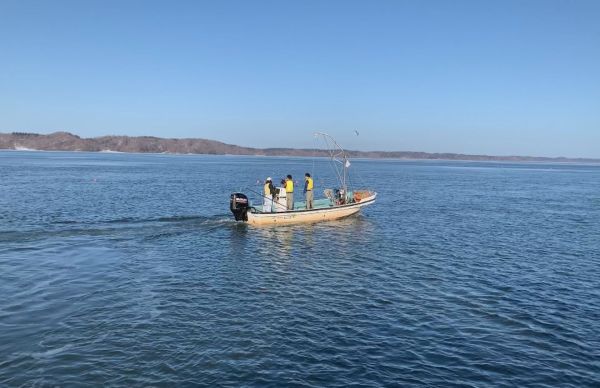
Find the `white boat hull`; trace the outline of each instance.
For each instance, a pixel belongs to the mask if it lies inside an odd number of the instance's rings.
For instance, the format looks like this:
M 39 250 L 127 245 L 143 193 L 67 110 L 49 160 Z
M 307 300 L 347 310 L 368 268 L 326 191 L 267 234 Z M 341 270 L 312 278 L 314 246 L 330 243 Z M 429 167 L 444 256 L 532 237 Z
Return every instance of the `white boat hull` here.
M 362 207 L 367 206 L 375 202 L 377 193 L 373 193 L 371 196 L 364 198 L 359 202 L 345 205 L 334 206 L 327 208 L 321 208 L 306 210 L 297 210 L 282 212 L 269 213 L 253 212 L 249 211 L 247 214 L 247 223 L 253 225 L 259 226 L 282 225 L 304 223 L 312 223 L 316 222 L 334 220 L 350 216 L 359 212 Z

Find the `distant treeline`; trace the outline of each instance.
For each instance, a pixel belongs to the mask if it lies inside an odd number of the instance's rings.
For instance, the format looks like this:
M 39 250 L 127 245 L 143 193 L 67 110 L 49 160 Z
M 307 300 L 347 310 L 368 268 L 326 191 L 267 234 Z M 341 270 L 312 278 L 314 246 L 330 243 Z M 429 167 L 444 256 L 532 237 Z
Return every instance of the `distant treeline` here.
M 290 156 L 328 156 L 327 150 L 281 148 L 273 148 L 259 149 L 227 144 L 212 140 L 196 138 L 170 139 L 147 136 L 134 137 L 124 136 L 105 136 L 93 138 L 83 138 L 68 132 L 57 132 L 46 135 L 26 132 L 14 132 L 6 134 L 0 134 L 0 149 L 22 150 L 23 149 L 65 151 L 86 151 L 90 152 L 109 151 L 140 153 L 159 153 L 233 155 Z M 446 153 L 432 153 L 408 151 L 355 151 L 349 150 L 348 155 L 354 158 L 428 159 L 484 161 L 508 161 L 569 162 L 600 163 L 600 159 L 576 158 L 557 157 L 505 156 L 473 155 Z
M 41 135 L 36 133 L 20 132 L 12 132 L 11 135 L 22 137 L 31 136 L 41 136 Z

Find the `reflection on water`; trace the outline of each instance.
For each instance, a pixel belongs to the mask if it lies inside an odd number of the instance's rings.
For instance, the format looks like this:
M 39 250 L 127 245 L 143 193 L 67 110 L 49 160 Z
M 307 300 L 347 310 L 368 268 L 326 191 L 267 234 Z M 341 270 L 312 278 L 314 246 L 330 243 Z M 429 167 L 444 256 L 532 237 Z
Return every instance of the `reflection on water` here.
M 308 251 L 317 253 L 321 252 L 320 257 L 325 257 L 331 245 L 335 244 L 336 248 L 348 254 L 352 254 L 351 250 L 352 244 L 365 243 L 372 231 L 373 226 L 366 217 L 359 215 L 355 215 L 341 219 L 327 222 L 286 225 L 271 227 L 258 227 L 248 226 L 244 233 L 250 233 L 252 239 L 256 244 L 257 253 L 262 257 L 272 257 L 276 260 L 286 260 L 291 258 L 294 254 Z M 239 235 L 235 237 L 244 237 Z
M 229 255 L 232 256 L 238 255 L 242 252 L 247 249 L 248 243 L 248 236 L 249 228 L 248 224 L 232 221 L 228 228 L 229 234 L 228 239 L 224 241 L 229 244 Z

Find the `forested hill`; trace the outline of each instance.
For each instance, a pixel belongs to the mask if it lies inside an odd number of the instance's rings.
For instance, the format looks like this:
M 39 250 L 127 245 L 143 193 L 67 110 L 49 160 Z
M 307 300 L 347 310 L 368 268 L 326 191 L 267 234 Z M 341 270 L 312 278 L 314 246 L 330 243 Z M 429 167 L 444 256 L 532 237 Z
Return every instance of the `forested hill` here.
M 158 153 L 236 155 L 287 156 L 328 156 L 324 150 L 281 148 L 273 148 L 259 149 L 227 144 L 217 141 L 197 138 L 177 139 L 172 139 L 143 136 L 139 137 L 119 136 L 105 136 L 93 138 L 82 138 L 68 132 L 57 132 L 46 135 L 31 133 L 14 132 L 6 134 L 0 133 L 0 149 L 21 150 L 76 151 L 98 152 L 103 151 L 141 153 Z M 430 159 L 485 161 L 528 161 L 551 162 L 579 162 L 600 163 L 600 159 L 574 158 L 558 157 L 504 156 L 472 155 L 449 153 L 433 153 L 406 151 L 347 151 L 350 157 L 359 158 Z

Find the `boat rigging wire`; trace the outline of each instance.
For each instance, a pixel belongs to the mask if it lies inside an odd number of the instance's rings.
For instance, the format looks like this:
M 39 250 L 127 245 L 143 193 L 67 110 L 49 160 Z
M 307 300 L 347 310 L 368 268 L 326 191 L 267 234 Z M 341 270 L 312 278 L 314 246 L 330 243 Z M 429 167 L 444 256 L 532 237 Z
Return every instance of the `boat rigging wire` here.
M 333 137 L 328 134 L 321 132 L 314 132 L 315 137 L 321 137 L 324 141 L 326 146 L 326 150 L 329 154 L 334 171 L 335 171 L 342 189 L 347 193 L 347 185 L 348 169 L 350 165 L 348 156 L 344 149 L 337 143 Z

